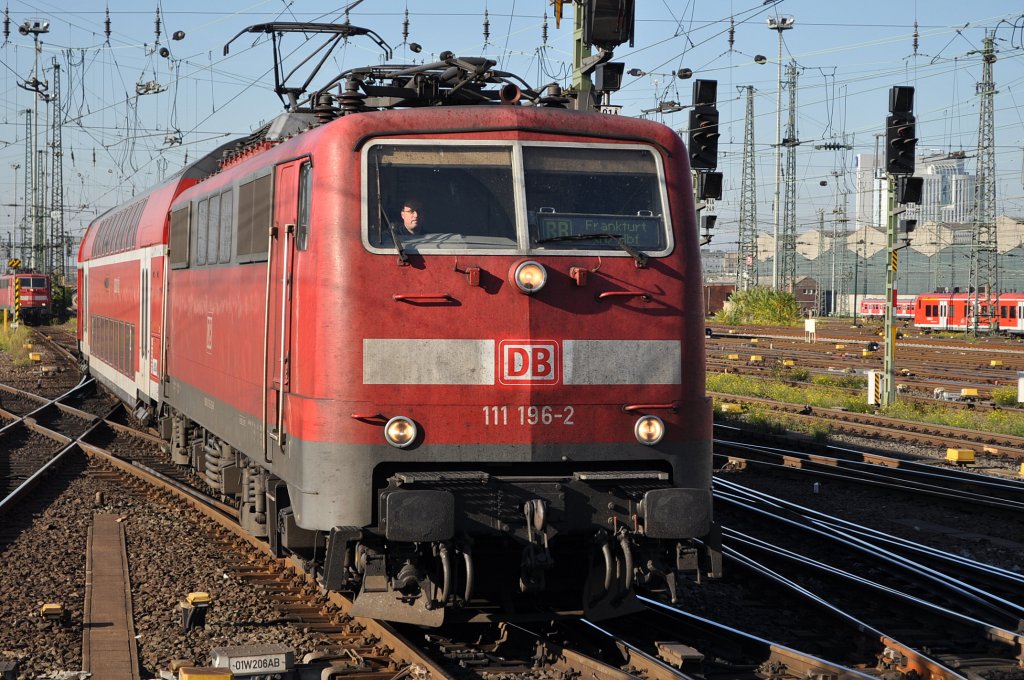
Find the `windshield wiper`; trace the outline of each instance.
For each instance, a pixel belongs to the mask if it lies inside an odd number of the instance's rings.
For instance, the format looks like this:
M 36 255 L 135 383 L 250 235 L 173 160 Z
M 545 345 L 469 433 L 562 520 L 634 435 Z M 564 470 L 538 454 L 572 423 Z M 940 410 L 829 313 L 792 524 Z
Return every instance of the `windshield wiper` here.
M 380 168 L 379 159 L 377 159 L 376 167 L 377 197 L 377 203 L 379 219 L 382 219 L 388 228 L 396 248 L 400 265 L 407 264 L 408 258 L 398 234 L 397 229 L 388 217 L 384 209 L 381 195 L 380 178 Z
M 593 240 L 612 240 L 624 251 L 630 255 L 635 261 L 638 268 L 645 268 L 648 258 L 648 256 L 627 244 L 621 235 L 599 232 L 589 233 L 566 235 L 551 237 L 537 240 L 536 243 L 540 244 L 556 242 Z

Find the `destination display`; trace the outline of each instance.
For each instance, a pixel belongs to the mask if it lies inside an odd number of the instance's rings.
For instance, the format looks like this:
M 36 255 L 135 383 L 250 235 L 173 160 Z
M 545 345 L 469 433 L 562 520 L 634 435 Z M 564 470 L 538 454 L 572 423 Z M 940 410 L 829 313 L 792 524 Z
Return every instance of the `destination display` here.
M 551 239 L 572 239 L 592 235 L 605 234 L 619 236 L 628 245 L 644 249 L 656 249 L 662 246 L 663 225 L 662 218 L 653 216 L 624 216 L 544 213 L 537 216 L 536 241 L 541 242 Z

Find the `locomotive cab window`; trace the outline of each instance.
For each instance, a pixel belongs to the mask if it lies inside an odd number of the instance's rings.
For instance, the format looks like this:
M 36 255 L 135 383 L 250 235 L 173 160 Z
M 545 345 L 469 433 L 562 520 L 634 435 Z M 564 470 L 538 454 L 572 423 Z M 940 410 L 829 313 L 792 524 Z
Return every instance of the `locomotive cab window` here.
M 364 155 L 365 243 L 373 249 L 394 249 L 396 236 L 403 249 L 423 254 L 483 250 L 521 252 L 618 254 L 635 257 L 638 250 L 654 256 L 668 255 L 672 248 L 666 205 L 664 172 L 653 149 L 634 145 L 510 143 L 466 144 L 409 141 L 371 144 Z
M 523 149 L 527 212 L 532 247 L 545 249 L 604 250 L 621 250 L 623 243 L 634 248 L 651 252 L 665 252 L 668 246 L 661 176 L 653 154 L 649 150 L 630 148 L 584 148 L 573 146 L 528 146 Z
M 451 145 L 398 145 L 380 144 L 370 148 L 367 155 L 367 216 L 369 245 L 379 248 L 394 248 L 392 228 L 403 246 L 416 253 L 458 249 L 508 249 L 516 247 L 516 231 L 511 147 Z

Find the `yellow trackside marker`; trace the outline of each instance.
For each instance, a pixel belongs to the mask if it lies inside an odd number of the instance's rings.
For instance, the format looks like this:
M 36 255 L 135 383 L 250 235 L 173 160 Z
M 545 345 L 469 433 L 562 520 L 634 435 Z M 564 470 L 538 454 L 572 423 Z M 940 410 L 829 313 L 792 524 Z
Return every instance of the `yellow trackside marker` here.
M 721 412 L 726 413 L 742 413 L 743 409 L 741 404 L 731 403 L 722 403 L 720 408 Z
M 898 264 L 899 256 L 898 251 L 893 251 L 891 258 L 891 268 L 893 272 L 898 271 Z
M 42 617 L 48 620 L 60 620 L 64 615 L 64 609 L 62 605 L 58 603 L 47 603 L 41 606 L 40 613 Z
M 212 598 L 208 592 L 192 592 L 187 595 L 186 600 L 188 604 L 194 606 L 208 604 L 212 603 Z
M 946 459 L 947 461 L 960 464 L 973 463 L 975 462 L 975 451 L 972 449 L 947 448 Z
M 979 396 L 977 388 L 961 388 L 961 397 L 973 397 L 975 398 Z
M 195 679 L 210 680 L 230 680 L 234 677 L 230 669 L 226 668 L 200 667 L 182 667 L 178 669 L 178 680 L 191 680 Z
M 41 362 L 42 358 L 40 353 L 36 352 L 33 352 L 29 353 L 29 359 L 34 362 L 39 363 L 37 362 Z
M 733 360 L 739 360 L 739 354 L 729 354 L 726 359 Z
M 1003 362 L 1000 360 L 991 360 L 990 363 L 990 367 L 999 367 L 1003 365 Z

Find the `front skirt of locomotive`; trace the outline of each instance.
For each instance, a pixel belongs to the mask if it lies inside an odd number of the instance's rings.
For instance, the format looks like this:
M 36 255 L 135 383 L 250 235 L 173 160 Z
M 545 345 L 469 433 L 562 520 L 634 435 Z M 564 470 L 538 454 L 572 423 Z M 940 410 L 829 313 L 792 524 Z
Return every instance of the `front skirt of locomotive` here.
M 716 570 L 689 540 L 707 536 L 712 530 L 710 490 L 672 487 L 667 472 L 654 470 L 583 471 L 551 476 L 503 476 L 471 471 L 426 471 L 394 473 L 378 496 L 378 531 L 338 526 L 330 532 L 323 581 L 328 589 L 357 589 L 353 615 L 439 626 L 448 608 L 499 608 L 506 613 L 521 611 L 579 611 L 594 619 L 621 612 L 637 588 L 660 591 L 676 600 L 676 575 L 680 570 Z

